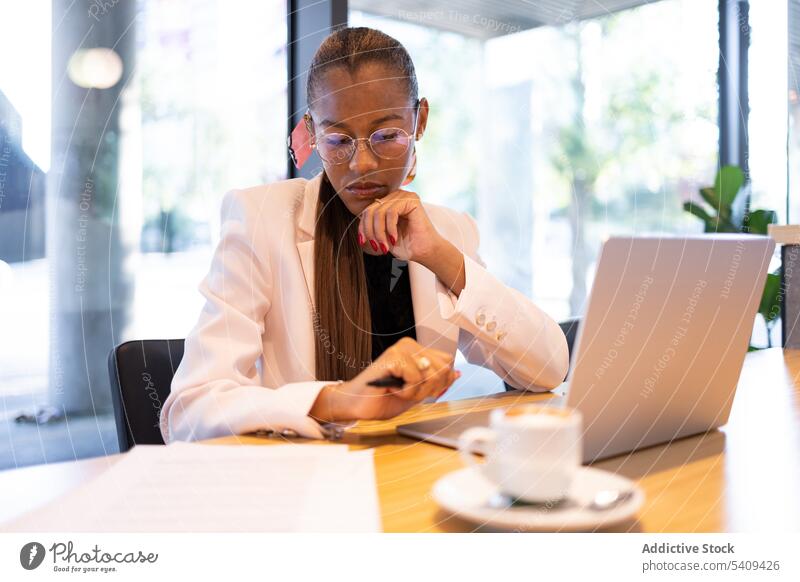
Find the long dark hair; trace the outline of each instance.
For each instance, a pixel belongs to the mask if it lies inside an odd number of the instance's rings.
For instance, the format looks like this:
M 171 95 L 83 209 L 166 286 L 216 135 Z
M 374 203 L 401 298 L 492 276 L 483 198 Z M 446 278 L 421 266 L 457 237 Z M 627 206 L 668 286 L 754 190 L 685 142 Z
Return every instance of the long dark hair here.
M 371 362 L 372 341 L 370 312 L 363 260 L 363 252 L 357 242 L 357 217 L 353 216 L 339 197 L 327 176 L 323 173 L 316 212 L 314 269 L 315 277 L 315 373 L 318 380 L 350 380 Z M 311 108 L 320 93 L 323 74 L 332 68 L 343 67 L 352 73 L 364 63 L 375 62 L 394 67 L 405 81 L 410 101 L 414 103 L 417 99 L 418 87 L 413 63 L 406 49 L 395 39 L 378 30 L 364 27 L 341 28 L 326 38 L 316 52 L 309 69 L 307 84 L 307 102 Z

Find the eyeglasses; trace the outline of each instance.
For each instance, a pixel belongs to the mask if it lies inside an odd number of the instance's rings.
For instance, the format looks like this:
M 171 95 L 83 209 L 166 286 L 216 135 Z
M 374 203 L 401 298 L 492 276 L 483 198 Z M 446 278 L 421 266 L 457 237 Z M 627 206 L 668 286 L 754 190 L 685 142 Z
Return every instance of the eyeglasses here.
M 401 157 L 407 152 L 412 141 L 411 137 L 403 128 L 382 128 L 375 131 L 367 138 L 354 138 L 346 134 L 338 133 L 321 134 L 317 138 L 315 147 L 323 161 L 334 165 L 348 162 L 355 153 L 358 142 L 366 141 L 374 154 L 378 157 L 384 159 L 396 159 Z
M 371 151 L 379 158 L 387 160 L 399 158 L 405 155 L 414 139 L 405 129 L 396 127 L 376 129 L 368 138 L 354 138 L 349 135 L 341 133 L 325 133 L 317 135 L 315 142 L 312 147 L 316 149 L 322 160 L 329 164 L 336 165 L 349 162 L 354 155 L 359 142 L 366 141 Z M 414 133 L 416 133 L 418 117 L 418 108 L 415 114 Z

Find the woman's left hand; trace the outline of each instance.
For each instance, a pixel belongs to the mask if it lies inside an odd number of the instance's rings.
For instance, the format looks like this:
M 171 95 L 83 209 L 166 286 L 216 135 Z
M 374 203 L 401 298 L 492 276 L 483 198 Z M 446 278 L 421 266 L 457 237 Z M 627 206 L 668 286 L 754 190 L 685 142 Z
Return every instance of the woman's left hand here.
M 362 246 L 369 245 L 378 253 L 391 252 L 397 259 L 423 262 L 433 256 L 442 245 L 443 239 L 431 222 L 418 195 L 412 191 L 397 190 L 371 204 L 361 212 L 359 227 L 359 241 Z

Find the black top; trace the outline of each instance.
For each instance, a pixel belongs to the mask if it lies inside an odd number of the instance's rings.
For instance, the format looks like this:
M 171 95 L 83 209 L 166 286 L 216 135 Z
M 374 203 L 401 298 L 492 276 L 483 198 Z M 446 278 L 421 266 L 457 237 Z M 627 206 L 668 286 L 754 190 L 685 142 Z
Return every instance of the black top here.
M 372 357 L 373 361 L 398 340 L 406 336 L 416 340 L 415 324 L 407 262 L 395 258 L 389 253 L 377 256 L 363 253 L 372 323 Z

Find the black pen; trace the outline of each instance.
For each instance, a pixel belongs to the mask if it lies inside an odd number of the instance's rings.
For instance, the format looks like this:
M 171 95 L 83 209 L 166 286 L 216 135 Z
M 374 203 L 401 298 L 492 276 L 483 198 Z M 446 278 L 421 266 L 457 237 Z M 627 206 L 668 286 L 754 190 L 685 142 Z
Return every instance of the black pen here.
M 391 375 L 379 379 L 368 382 L 367 385 L 377 387 L 401 387 L 404 385 L 404 381 L 402 378 Z

